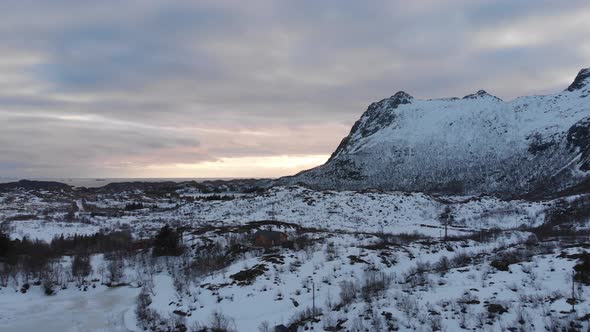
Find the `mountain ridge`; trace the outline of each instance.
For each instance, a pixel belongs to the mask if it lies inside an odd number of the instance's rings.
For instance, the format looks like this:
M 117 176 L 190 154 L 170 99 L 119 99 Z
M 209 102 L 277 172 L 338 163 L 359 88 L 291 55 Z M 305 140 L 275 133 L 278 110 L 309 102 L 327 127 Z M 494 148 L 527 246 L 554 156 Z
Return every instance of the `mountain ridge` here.
M 324 165 L 277 180 L 281 184 L 301 184 L 318 189 L 378 189 L 450 194 L 480 194 L 521 195 L 536 191 L 558 191 L 580 183 L 589 176 L 590 164 L 590 97 L 590 68 L 581 69 L 570 86 L 558 93 L 538 96 L 523 96 L 507 102 L 482 90 L 461 98 L 417 99 L 402 90 L 392 96 L 370 104 Z

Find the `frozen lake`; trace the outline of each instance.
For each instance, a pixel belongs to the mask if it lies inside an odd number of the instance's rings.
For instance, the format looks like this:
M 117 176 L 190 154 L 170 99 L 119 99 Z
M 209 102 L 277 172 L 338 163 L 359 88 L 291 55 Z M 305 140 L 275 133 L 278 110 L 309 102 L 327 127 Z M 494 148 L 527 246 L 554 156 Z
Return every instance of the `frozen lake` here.
M 0 292 L 0 331 L 6 332 L 67 331 L 75 332 L 82 331 L 135 331 L 135 299 L 140 289 L 127 287 L 91 289 L 86 293 L 75 289 L 60 290 L 56 295 L 50 296 L 43 295 L 38 287 L 32 287 L 28 294 L 22 294 L 18 292 L 10 293 L 5 289 Z

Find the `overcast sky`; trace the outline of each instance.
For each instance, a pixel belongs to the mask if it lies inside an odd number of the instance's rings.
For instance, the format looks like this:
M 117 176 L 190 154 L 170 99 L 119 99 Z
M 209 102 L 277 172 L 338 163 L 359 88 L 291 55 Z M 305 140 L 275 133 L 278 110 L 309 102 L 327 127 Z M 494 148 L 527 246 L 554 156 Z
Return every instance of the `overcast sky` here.
M 1 0 L 0 11 L 0 177 L 269 177 L 289 174 L 324 162 L 369 104 L 403 90 L 419 98 L 462 96 L 483 89 L 506 100 L 522 95 L 550 93 L 566 88 L 581 68 L 590 66 L 590 1 L 473 1 L 469 0 L 373 1 L 344 0 L 243 1 L 202 0 L 198 1 L 142 0 L 129 1 Z

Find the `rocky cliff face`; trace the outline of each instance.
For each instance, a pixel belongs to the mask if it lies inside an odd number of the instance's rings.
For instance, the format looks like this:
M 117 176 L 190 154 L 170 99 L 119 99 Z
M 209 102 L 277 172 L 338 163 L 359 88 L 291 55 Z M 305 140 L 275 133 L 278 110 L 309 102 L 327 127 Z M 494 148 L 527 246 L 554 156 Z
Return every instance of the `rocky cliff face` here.
M 285 184 L 301 183 L 319 189 L 363 189 L 370 188 L 452 194 L 522 194 L 530 192 L 555 192 L 580 183 L 588 178 L 590 167 L 590 68 L 580 71 L 574 81 L 566 90 L 552 95 L 520 97 L 510 102 L 506 102 L 482 90 L 461 98 L 419 100 L 402 91 L 370 105 L 332 155 L 326 164 L 290 177 L 283 178 L 278 181 Z

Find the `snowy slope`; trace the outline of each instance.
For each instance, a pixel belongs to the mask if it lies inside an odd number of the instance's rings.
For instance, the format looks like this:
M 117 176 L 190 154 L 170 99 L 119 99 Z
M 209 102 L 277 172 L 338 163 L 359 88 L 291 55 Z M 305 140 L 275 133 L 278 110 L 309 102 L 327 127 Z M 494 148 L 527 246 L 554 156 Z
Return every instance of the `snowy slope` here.
M 431 236 L 439 236 L 440 230 L 439 216 L 445 205 L 432 197 L 419 193 L 410 194 L 391 192 L 314 191 L 299 187 L 275 187 L 263 196 L 252 196 L 228 201 L 210 202 L 196 202 L 182 206 L 178 211 L 168 215 L 168 219 L 181 218 L 190 220 L 193 224 L 197 223 L 210 224 L 214 221 L 221 221 L 225 224 L 242 224 L 249 221 L 275 219 L 305 226 L 352 232 L 362 232 L 411 233 L 415 231 Z M 450 203 L 457 216 L 456 224 L 462 228 L 453 229 L 453 233 L 462 231 L 469 232 L 483 228 L 496 228 L 508 229 L 518 227 L 523 224 L 532 226 L 541 224 L 544 219 L 544 211 L 550 202 L 504 201 L 490 197 Z
M 145 197 L 141 200 L 145 206 L 155 204 L 163 208 L 159 210 L 145 209 L 104 216 L 90 212 L 77 212 L 74 221 L 64 220 L 63 203 L 48 199 L 44 200 L 30 193 L 21 193 L 17 204 L 3 207 L 0 203 L 0 225 L 14 239 L 28 238 L 49 241 L 57 236 L 88 235 L 103 230 L 131 230 L 140 237 L 145 237 L 160 229 L 165 224 L 194 227 L 216 225 L 241 225 L 254 221 L 274 219 L 302 226 L 350 232 L 382 232 L 395 234 L 416 232 L 437 238 L 441 233 L 440 214 L 446 206 L 450 206 L 457 217 L 448 234 L 468 234 L 483 228 L 513 229 L 522 225 L 537 226 L 543 223 L 546 209 L 554 205 L 554 201 L 503 200 L 493 197 L 436 197 L 421 193 L 381 192 L 373 191 L 358 192 L 354 191 L 317 191 L 296 186 L 288 187 L 274 187 L 259 195 L 254 194 L 237 196 L 233 199 L 216 201 L 198 200 L 188 202 L 178 201 L 168 204 L 169 197 L 156 202 Z M 101 206 L 107 209 L 124 207 L 126 202 L 137 202 L 139 197 L 101 197 L 94 199 L 87 198 L 85 208 Z M 39 212 L 58 210 L 45 216 Z M 0 194 L 0 200 L 13 194 Z M 12 219 L 23 214 L 26 218 Z M 166 204 L 174 206 L 168 209 Z
M 482 90 L 461 99 L 455 98 L 424 100 L 417 99 L 404 92 L 399 92 L 391 97 L 372 104 L 356 123 L 326 164 L 295 176 L 281 179 L 278 183 L 301 183 L 323 189 L 352 189 L 375 188 L 409 191 L 472 194 L 482 193 L 503 194 L 519 194 L 532 191 L 562 189 L 578 183 L 588 177 L 587 172 L 590 168 L 590 72 L 590 68 L 581 71 L 567 90 L 551 95 L 522 97 L 506 102 Z
M 18 190 L 0 193 L 0 226 L 10 237 L 49 240 L 55 236 L 124 230 L 130 231 L 135 239 L 150 238 L 165 224 L 184 229 L 182 240 L 185 250 L 182 256 L 154 257 L 149 250 L 141 249 L 119 258 L 123 273 L 118 287 L 109 287 L 110 267 L 120 256 L 112 253 L 95 253 L 91 260 L 92 270 L 82 285 L 72 274 L 73 256 L 66 255 L 55 259 L 47 267 L 54 279 L 54 295 L 45 295 L 42 280 L 50 277 L 2 272 L 0 263 L 0 331 L 175 331 L 185 327 L 190 331 L 201 331 L 215 322 L 215 314 L 221 314 L 235 331 L 270 331 L 280 323 L 299 331 L 432 331 L 474 330 L 479 331 L 504 331 L 511 325 L 522 331 L 560 330 L 575 323 L 585 332 L 589 325 L 590 301 L 586 300 L 590 285 L 576 282 L 576 312 L 570 312 L 571 270 L 587 254 L 589 222 L 584 212 L 590 205 L 590 198 L 583 195 L 548 201 L 504 200 L 497 197 L 448 196 L 371 190 L 361 191 L 319 191 L 297 186 L 284 187 L 276 186 L 263 192 L 239 195 L 223 200 L 187 199 L 193 195 L 173 195 L 151 196 L 141 191 L 75 196 L 75 191 L 60 196 L 44 192 Z M 542 225 L 561 203 L 564 209 L 577 206 L 576 236 L 546 236 L 538 240 L 530 228 Z M 259 229 L 283 231 L 294 244 L 265 249 L 255 246 L 252 235 Z M 455 218 L 447 230 L 452 239 L 444 241 L 440 215 L 448 206 Z M 142 203 L 146 208 L 128 211 L 124 208 L 129 202 Z M 235 277 L 240 274 L 255 275 L 244 282 Z M 67 209 L 77 209 L 72 218 L 64 219 Z M 313 305 L 318 309 L 314 320 L 308 317 Z M 505 308 L 506 312 L 492 313 L 492 306 Z M 505 269 L 498 268 L 497 262 L 508 264 Z M 575 205 L 576 200 L 588 205 Z M 103 214 L 116 209 L 117 213 Z

